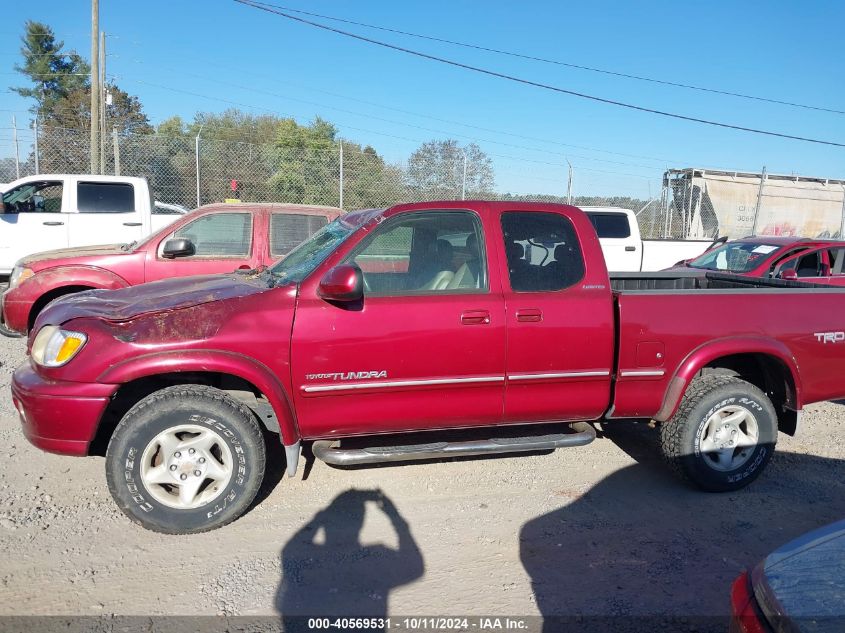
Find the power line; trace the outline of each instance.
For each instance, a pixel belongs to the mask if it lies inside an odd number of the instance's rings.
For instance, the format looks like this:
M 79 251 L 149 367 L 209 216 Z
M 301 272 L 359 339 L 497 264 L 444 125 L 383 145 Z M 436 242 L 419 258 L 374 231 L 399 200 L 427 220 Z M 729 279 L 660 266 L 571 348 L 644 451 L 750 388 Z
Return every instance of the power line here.
M 315 13 L 265 2 L 259 4 L 295 13 L 397 34 L 486 52 L 598 73 L 630 79 L 675 87 L 712 93 L 787 106 L 845 115 L 845 111 L 824 107 L 804 104 L 733 92 L 725 90 L 682 83 L 630 74 L 531 55 L 462 42 L 438 37 L 426 35 Z
M 763 135 L 838 147 L 845 147 L 845 143 L 823 140 L 741 126 L 669 112 L 596 96 L 530 80 L 436 56 L 373 39 L 299 17 L 246 0 L 234 0 L 235 2 L 284 17 L 291 20 L 372 44 L 404 53 L 506 80 L 547 90 L 620 107 L 690 122 Z
M 565 147 L 630 158 L 636 158 L 658 162 L 662 164 L 674 162 L 682 163 L 687 161 L 619 152 L 586 146 L 565 143 L 558 141 L 489 128 L 415 112 L 322 89 L 288 82 L 282 82 L 295 87 L 303 88 L 324 94 L 392 111 L 449 124 L 511 137 Z M 331 106 L 259 90 L 253 87 L 241 87 L 246 89 L 292 100 L 328 108 L 339 109 Z M 160 66 L 172 72 L 178 72 L 201 79 L 231 85 L 229 81 L 208 78 L 181 70 Z M 592 157 L 572 155 L 589 160 L 614 163 L 615 162 Z M 259 76 L 266 80 L 266 76 L 231 68 L 245 75 Z M 193 59 L 207 65 L 211 63 L 208 59 L 193 57 Z M 350 113 L 371 118 L 376 118 L 371 116 L 346 110 L 340 110 Z M 136 64 L 147 65 L 143 61 L 136 59 L 130 60 Z M 616 163 L 626 165 L 646 167 L 632 163 Z M 393 122 L 401 125 L 417 127 L 407 123 Z M 547 152 L 548 150 L 531 149 L 535 151 Z M 116 54 L 109 57 L 118 57 Z M 435 130 L 439 133 L 448 133 Z
M 184 71 L 175 71 L 171 68 L 163 67 L 171 72 L 177 72 L 183 75 L 199 79 L 223 84 L 231 88 L 245 90 L 315 106 L 381 122 L 422 130 L 428 132 L 461 138 L 476 142 L 493 144 L 511 148 L 586 160 L 610 164 L 650 169 L 654 169 L 655 165 L 646 165 L 573 154 L 526 146 L 489 139 L 475 137 L 464 134 L 416 125 L 412 123 L 366 114 L 343 108 L 281 94 L 257 88 L 253 86 L 234 84 L 230 81 L 207 77 Z M 664 159 L 658 161 L 665 163 Z M 135 60 L 138 64 L 142 62 Z M 488 129 L 487 131 L 496 132 Z
M 240 107 L 260 110 L 284 117 L 294 118 L 290 114 L 281 112 L 268 108 L 235 101 L 216 96 L 211 96 L 192 91 L 138 79 L 130 79 L 138 83 L 170 91 L 220 102 Z M 343 124 L 339 127 L 351 130 L 417 143 L 424 142 L 420 139 L 401 136 L 387 133 Z M 556 167 L 563 167 L 562 163 L 558 163 L 491 153 L 487 153 L 491 156 L 526 163 L 541 164 Z M 644 175 L 587 168 L 579 166 L 579 170 L 593 171 L 603 173 L 614 174 L 648 180 L 655 179 Z M 226 139 L 210 139 L 225 142 L 232 142 Z

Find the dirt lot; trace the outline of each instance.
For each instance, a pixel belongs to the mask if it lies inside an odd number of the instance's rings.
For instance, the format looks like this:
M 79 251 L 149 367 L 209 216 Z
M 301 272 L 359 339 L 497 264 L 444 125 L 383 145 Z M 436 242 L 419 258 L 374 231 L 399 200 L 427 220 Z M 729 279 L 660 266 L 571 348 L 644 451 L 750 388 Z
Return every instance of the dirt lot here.
M 13 369 L 24 360 L 24 342 L 0 337 L 0 593 L 0 615 L 47 614 L 271 614 L 285 612 L 388 613 L 392 615 L 588 615 L 657 614 L 673 616 L 726 615 L 731 580 L 771 549 L 805 531 L 845 516 L 845 407 L 830 403 L 809 407 L 798 438 L 780 437 L 779 451 L 763 478 L 739 493 L 715 495 L 693 491 L 673 479 L 658 461 L 647 429 L 619 422 L 612 439 L 602 438 L 586 447 L 527 457 L 479 459 L 340 471 L 317 462 L 304 481 L 302 468 L 295 479 L 282 478 L 276 468 L 259 503 L 246 516 L 222 530 L 190 537 L 163 536 L 142 530 L 119 513 L 107 492 L 102 459 L 61 457 L 37 451 L 22 437 L 7 388 Z

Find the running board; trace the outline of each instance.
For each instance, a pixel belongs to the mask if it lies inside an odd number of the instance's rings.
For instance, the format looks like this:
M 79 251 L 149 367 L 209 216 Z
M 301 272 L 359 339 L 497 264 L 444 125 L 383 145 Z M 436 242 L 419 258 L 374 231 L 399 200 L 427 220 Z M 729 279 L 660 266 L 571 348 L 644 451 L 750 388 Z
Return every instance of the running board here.
M 479 440 L 388 446 L 378 446 L 346 449 L 334 447 L 336 440 L 319 440 L 313 442 L 312 451 L 315 457 L 329 464 L 342 466 L 377 463 L 435 459 L 454 457 L 487 455 L 551 450 L 567 447 L 581 446 L 591 443 L 596 437 L 596 430 L 586 422 L 578 422 L 570 425 L 574 432 L 521 437 L 507 437 Z

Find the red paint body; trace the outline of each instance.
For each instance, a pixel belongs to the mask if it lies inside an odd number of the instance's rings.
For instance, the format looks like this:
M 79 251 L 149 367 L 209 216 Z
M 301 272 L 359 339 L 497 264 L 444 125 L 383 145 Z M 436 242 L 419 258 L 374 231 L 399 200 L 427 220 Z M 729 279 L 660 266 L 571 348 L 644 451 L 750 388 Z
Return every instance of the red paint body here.
M 458 201 L 401 205 L 387 210 L 349 213 L 338 221 L 355 230 L 300 283 L 271 287 L 263 277 L 223 275 L 161 281 L 133 288 L 82 294 L 57 301 L 40 314 L 32 333 L 49 323 L 88 334 L 87 346 L 64 367 L 47 368 L 28 363 L 16 372 L 12 388 L 17 406 L 25 412 L 25 428 L 33 444 L 57 452 L 83 455 L 99 420 L 101 400 L 138 378 L 166 375 L 177 381 L 180 372 L 213 372 L 246 380 L 268 399 L 277 416 L 284 445 L 311 439 L 452 428 L 620 417 L 669 418 L 698 369 L 718 359 L 738 354 L 764 358 L 775 364 L 787 389 L 786 407 L 799 411 L 805 403 L 845 397 L 845 385 L 840 376 L 845 344 L 825 344 L 813 334 L 839 329 L 845 296 L 839 289 L 794 288 L 711 289 L 690 291 L 612 291 L 596 234 L 585 214 L 572 206 L 550 204 Z M 326 301 L 318 294 L 321 280 L 382 222 L 397 214 L 446 209 L 468 210 L 476 215 L 484 235 L 489 289 L 481 292 L 456 291 L 400 296 L 366 296 L 352 303 Z M 500 218 L 503 211 L 549 212 L 566 216 L 575 227 L 586 270 L 579 283 L 557 292 L 516 292 L 511 290 Z M 351 280 L 340 278 L 339 288 L 351 287 Z M 52 405 L 61 396 L 61 409 Z
M 340 209 L 302 205 L 244 203 L 207 205 L 199 208 L 128 250 L 123 250 L 120 245 L 111 245 L 65 249 L 35 254 L 19 262 L 36 273 L 5 293 L 0 300 L 0 319 L 12 330 L 25 333 L 32 322 L 34 306 L 40 308 L 39 299 L 48 299 L 68 289 L 116 289 L 168 278 L 230 272 L 236 269 L 247 269 L 270 265 L 279 258 L 271 253 L 269 235 L 270 216 L 276 214 L 314 215 L 325 217 L 329 223 L 339 215 Z M 191 222 L 208 215 L 235 212 L 252 214 L 252 239 L 248 256 L 164 258 L 160 256 L 161 246 L 172 234 Z

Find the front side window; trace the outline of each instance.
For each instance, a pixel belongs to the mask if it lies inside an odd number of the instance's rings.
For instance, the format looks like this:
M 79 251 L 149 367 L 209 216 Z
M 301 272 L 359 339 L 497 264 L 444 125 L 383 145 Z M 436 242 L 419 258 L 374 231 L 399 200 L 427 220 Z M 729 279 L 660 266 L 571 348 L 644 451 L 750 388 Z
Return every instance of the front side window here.
M 399 216 L 383 224 L 347 258 L 346 263 L 353 263 L 360 267 L 364 276 L 365 293 L 373 295 L 429 294 L 443 292 L 485 292 L 487 288 L 487 276 L 481 228 L 477 216 L 468 212 L 437 211 L 412 213 Z
M 318 267 L 323 261 L 353 233 L 358 227 L 349 223 L 342 217 L 323 227 L 308 239 L 301 243 L 288 254 L 285 258 L 270 269 L 275 283 L 281 284 L 290 282 L 299 283 Z
M 598 212 L 589 212 L 587 215 L 594 227 L 599 238 L 622 239 L 630 237 L 631 231 L 628 217 L 622 213 Z
M 270 253 L 273 258 L 286 255 L 294 248 L 327 224 L 327 218 L 323 216 L 302 214 L 275 213 L 270 216 Z
M 61 181 L 45 181 L 28 183 L 15 188 L 3 194 L 2 198 L 3 204 L 2 213 L 10 214 L 27 213 L 59 213 L 62 209 L 62 195 L 63 187 Z
M 570 287 L 582 279 L 585 273 L 584 261 L 574 227 L 568 218 L 552 212 L 504 212 L 501 218 L 511 289 L 516 292 L 534 292 L 557 291 Z
M 822 251 L 810 251 L 810 252 L 786 260 L 777 266 L 775 273 L 775 277 L 782 277 L 786 271 L 794 271 L 797 277 L 817 277 L 822 275 Z
M 131 184 L 123 183 L 92 183 L 80 182 L 77 186 L 77 204 L 79 213 L 123 213 L 134 212 L 135 208 L 134 195 L 134 188 Z
M 189 239 L 195 246 L 195 257 L 248 257 L 251 251 L 252 231 L 252 216 L 248 213 L 219 213 L 202 216 L 175 231 L 171 238 Z

